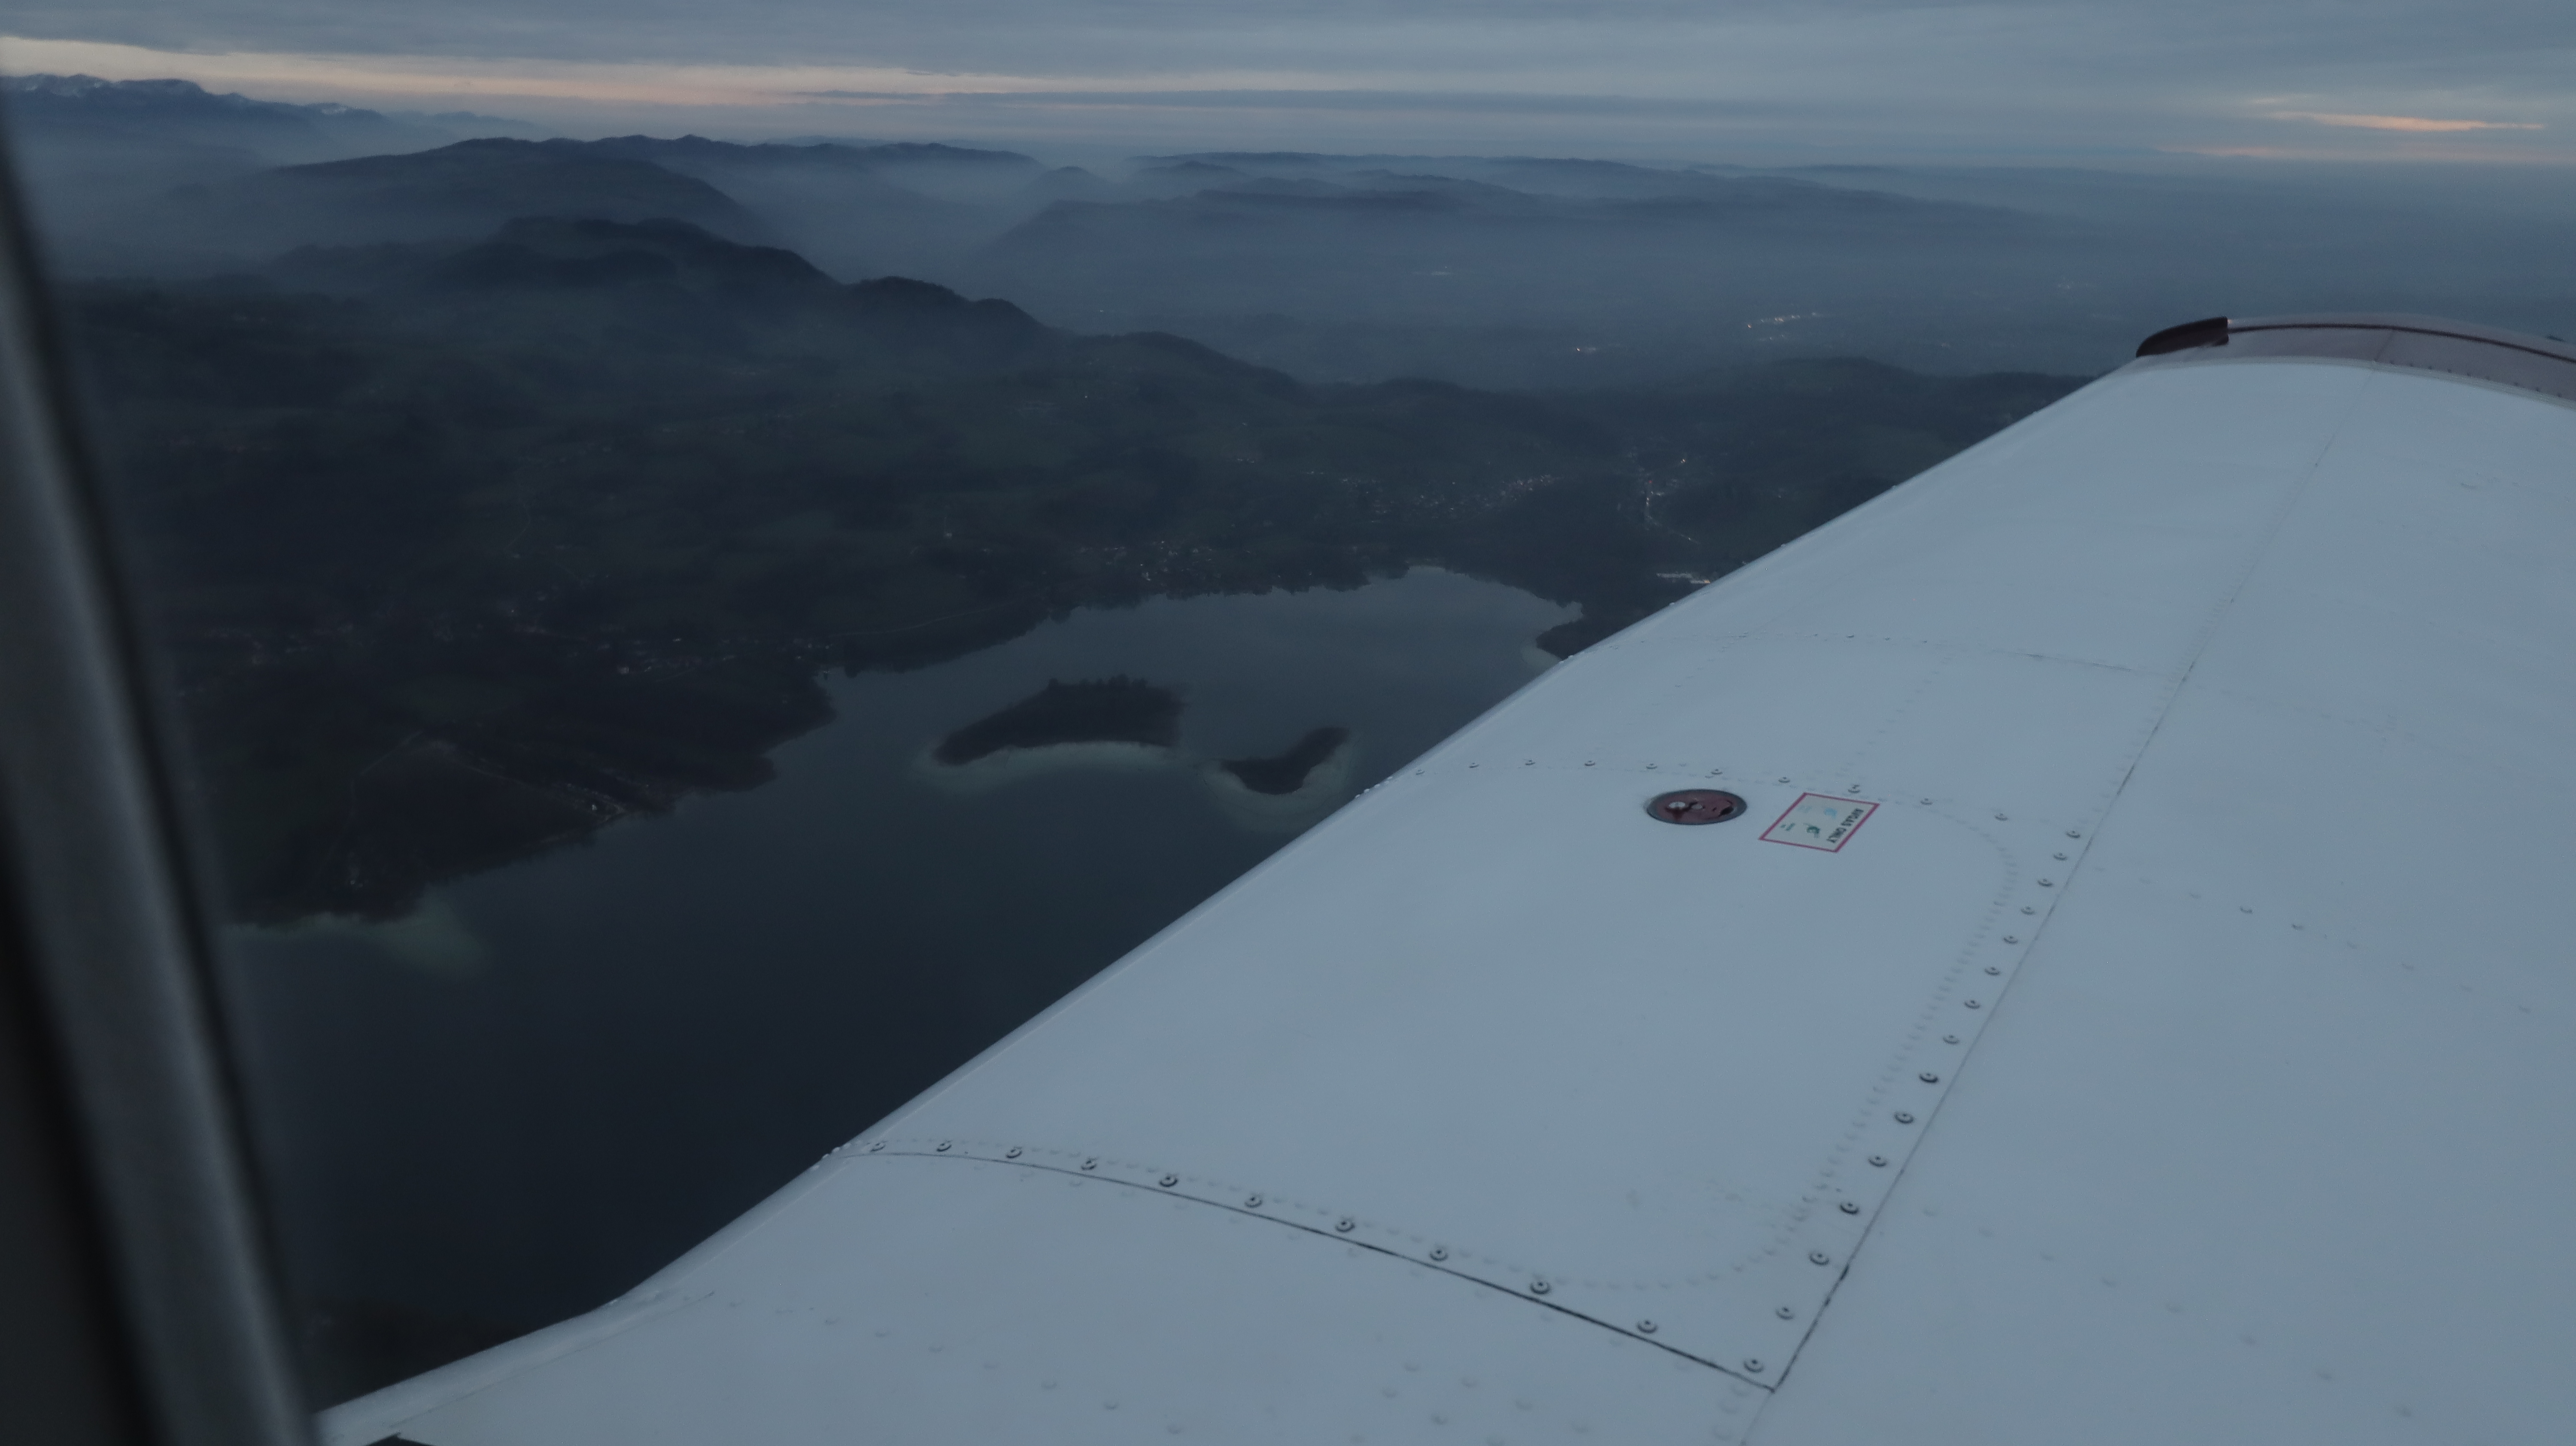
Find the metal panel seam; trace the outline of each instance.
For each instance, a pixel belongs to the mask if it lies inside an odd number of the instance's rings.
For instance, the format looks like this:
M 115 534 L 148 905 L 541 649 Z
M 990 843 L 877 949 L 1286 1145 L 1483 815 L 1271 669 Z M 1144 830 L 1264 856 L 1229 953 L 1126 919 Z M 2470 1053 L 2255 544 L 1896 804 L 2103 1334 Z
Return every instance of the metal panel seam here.
M 1099 1171 L 1100 1159 L 1052 1150 L 1048 1153 L 1086 1162 L 1073 1167 L 1030 1158 L 1025 1148 L 981 1142 L 877 1139 L 863 1146 L 855 1142 L 833 1153 L 859 1159 L 875 1157 L 958 1161 L 1008 1166 L 1123 1186 L 1137 1193 L 1180 1200 L 1291 1229 L 1445 1275 L 1524 1304 L 1551 1310 L 1769 1392 L 1771 1384 L 1637 1331 L 1545 1298 L 1546 1278 L 1538 1276 L 1527 1289 L 1499 1283 L 1449 1264 L 1449 1251 L 1437 1245 L 1419 1257 L 1363 1235 L 1354 1217 L 1339 1217 L 1331 1227 L 1306 1224 L 1263 1208 L 1264 1196 L 1231 1190 L 1249 1203 L 1235 1203 L 1183 1187 L 1215 1184 L 1124 1162 L 1106 1162 L 1136 1173 L 1137 1178 Z
M 2131 754 L 2128 764 L 2066 868 L 2066 888 L 2071 891 L 2090 851 L 2171 712 L 2171 708 L 2246 587 L 2271 552 L 2280 531 L 2307 494 L 2323 463 L 2371 388 L 2366 383 L 2356 391 L 2299 477 L 2267 520 L 2242 569 L 2210 612 L 2187 656 L 2157 701 L 2153 722 Z M 1781 1367 L 1779 1380 L 1783 1385 L 1887 1212 L 1883 1208 L 1864 1223 L 1858 1240 Z M 1899 1160 L 1886 1195 L 1891 1200 L 1915 1161 L 1929 1145 L 1942 1108 L 1956 1092 L 1944 1091 L 1929 1107 L 1915 1148 Z M 2000 1011 L 2011 988 L 2039 953 L 2040 937 L 2057 912 L 2053 909 L 2035 924 L 2023 967 L 1995 991 L 1995 1011 Z M 1963 1079 L 1986 1032 L 1982 1028 L 1970 1039 L 1954 1070 L 1954 1079 Z M 1759 1409 L 1745 1430 L 1748 1439 L 1760 1423 Z

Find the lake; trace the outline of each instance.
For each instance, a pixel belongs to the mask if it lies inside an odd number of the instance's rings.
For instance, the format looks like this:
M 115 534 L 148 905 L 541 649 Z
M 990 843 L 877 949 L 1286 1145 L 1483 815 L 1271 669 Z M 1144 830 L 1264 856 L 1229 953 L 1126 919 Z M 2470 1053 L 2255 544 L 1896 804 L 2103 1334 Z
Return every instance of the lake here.
M 1511 694 L 1550 662 L 1531 640 L 1574 612 L 1499 585 L 1423 568 L 1354 590 L 1206 597 L 1079 612 L 999 646 L 918 671 L 830 679 L 836 721 L 777 750 L 775 781 L 746 793 L 693 797 L 668 817 L 621 823 L 591 841 L 435 890 L 417 914 L 391 925 L 326 922 L 239 935 L 226 970 L 273 1194 L 323 1396 L 340 1397 L 599 1304 L 620 1293 L 1174 920 L 1330 811 Z M 1049 684 L 1125 676 L 1179 694 L 1178 745 L 1164 754 L 1111 746 L 1028 753 L 967 775 L 930 762 L 937 741 Z M 1212 760 L 1276 755 L 1326 726 L 1351 734 L 1304 799 L 1262 799 L 1225 785 Z

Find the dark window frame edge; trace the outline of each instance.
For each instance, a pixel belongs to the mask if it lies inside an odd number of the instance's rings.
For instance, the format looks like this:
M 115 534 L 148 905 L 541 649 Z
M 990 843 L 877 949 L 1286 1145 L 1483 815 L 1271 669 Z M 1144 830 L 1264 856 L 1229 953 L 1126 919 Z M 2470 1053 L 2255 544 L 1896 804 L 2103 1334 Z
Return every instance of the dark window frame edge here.
M 62 331 L 51 314 L 15 169 L 0 145 L 0 882 L 16 915 L 18 956 L 71 1128 L 76 1159 L 116 1298 L 107 1304 L 144 1431 L 161 1446 L 285 1446 L 310 1440 L 310 1426 L 286 1346 L 239 1106 L 216 1018 L 207 915 L 183 839 L 188 836 L 153 665 L 120 578 L 107 501 L 79 440 Z

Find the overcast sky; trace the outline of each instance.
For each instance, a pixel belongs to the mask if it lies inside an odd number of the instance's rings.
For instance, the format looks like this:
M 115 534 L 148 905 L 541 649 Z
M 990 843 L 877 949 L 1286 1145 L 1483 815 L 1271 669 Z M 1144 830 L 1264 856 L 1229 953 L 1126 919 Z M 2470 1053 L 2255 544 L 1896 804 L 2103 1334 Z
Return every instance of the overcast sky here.
M 1710 160 L 2002 158 L 2093 161 L 2184 155 L 2576 161 L 2576 0 L 2039 0 L 1968 4 L 1699 0 L 1324 0 L 1259 4 L 1228 0 L 833 0 L 40 0 L 7 10 L 0 59 L 9 71 L 81 71 L 117 78 L 179 76 L 255 96 L 515 115 L 576 135 L 625 132 L 1007 139 L 1054 152 L 1252 147 L 1609 154 Z

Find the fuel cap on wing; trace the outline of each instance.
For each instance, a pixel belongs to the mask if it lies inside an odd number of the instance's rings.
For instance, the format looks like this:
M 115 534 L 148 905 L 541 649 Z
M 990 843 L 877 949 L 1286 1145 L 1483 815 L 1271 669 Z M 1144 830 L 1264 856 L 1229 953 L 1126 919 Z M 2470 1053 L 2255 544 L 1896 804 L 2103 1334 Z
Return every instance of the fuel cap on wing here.
M 1708 789 L 1688 789 L 1659 794 L 1648 803 L 1647 810 L 1651 816 L 1668 823 L 1698 825 L 1727 821 L 1743 813 L 1747 805 L 1742 798 L 1730 792 Z

